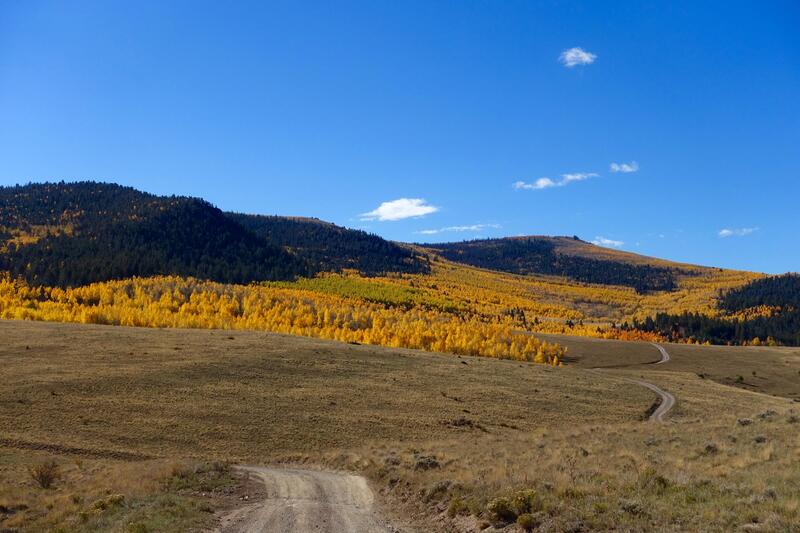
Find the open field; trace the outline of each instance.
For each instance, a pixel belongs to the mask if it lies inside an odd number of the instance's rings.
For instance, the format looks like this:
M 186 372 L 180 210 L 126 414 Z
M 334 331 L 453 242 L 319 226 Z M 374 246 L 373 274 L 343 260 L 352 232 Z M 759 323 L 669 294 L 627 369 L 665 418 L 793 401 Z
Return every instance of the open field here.
M 261 464 L 297 459 L 320 460 L 324 453 L 337 456 L 348 450 L 388 443 L 410 443 L 479 433 L 502 435 L 568 421 L 579 424 L 599 418 L 610 423 L 640 418 L 652 401 L 652 395 L 609 380 L 601 380 L 570 369 L 389 349 L 254 332 L 207 330 L 174 330 L 2 321 L 0 355 L 0 453 L 5 466 L 0 483 L 0 504 L 12 510 L 25 505 L 1 525 L 43 531 L 89 509 L 104 494 L 124 493 L 128 498 L 159 491 L 164 479 L 172 479 L 175 461 L 181 469 L 199 461 L 229 461 Z M 65 481 L 56 492 L 37 490 L 25 469 L 52 456 L 62 463 Z M 210 516 L 189 505 L 172 529 L 209 522 Z M 76 459 L 91 467 L 88 474 L 73 464 Z M 142 472 L 141 480 L 130 478 L 134 472 Z M 91 531 L 94 521 L 83 525 Z
M 253 462 L 286 454 L 345 448 L 371 441 L 443 438 L 463 430 L 456 424 L 462 417 L 491 431 L 508 431 L 507 425 L 529 430 L 552 423 L 619 422 L 638 418 L 648 408 L 652 395 L 609 379 L 604 380 L 572 369 L 442 355 L 254 332 L 128 328 L 23 322 L 0 322 L 4 344 L 0 349 L 2 388 L 0 422 L 5 437 L 86 449 L 88 454 L 134 453 L 148 457 L 185 456 Z
M 652 345 L 563 338 L 573 358 L 562 368 L 500 360 L 436 354 L 247 331 L 156 329 L 2 321 L 0 355 L 0 505 L 13 513 L 0 515 L 0 527 L 29 531 L 63 530 L 182 531 L 212 526 L 216 510 L 231 507 L 243 489 L 229 474 L 225 462 L 265 465 L 295 464 L 360 471 L 370 478 L 382 508 L 422 530 L 466 530 L 516 519 L 496 512 L 504 497 L 521 490 L 534 490 L 521 510 L 543 530 L 687 530 L 728 531 L 743 526 L 783 532 L 800 519 L 797 419 L 792 401 L 730 387 L 700 377 L 689 367 L 691 355 L 668 346 L 674 361 L 663 365 L 608 369 L 600 376 L 580 367 L 653 362 L 659 355 Z M 678 403 L 663 425 L 643 422 L 655 395 L 619 377 L 641 378 L 675 394 Z M 64 474 L 52 490 L 37 489 L 26 470 L 53 457 Z M 704 371 L 713 374 L 730 362 L 708 354 Z M 739 417 L 753 421 L 740 426 Z
M 688 372 L 721 383 L 753 391 L 790 398 L 800 398 L 800 347 L 765 347 L 707 346 L 680 344 L 664 344 L 672 359 L 666 364 L 652 367 L 652 371 Z M 658 350 L 647 342 L 628 342 L 559 335 L 536 335 L 542 339 L 562 345 L 568 349 L 567 362 L 573 366 L 588 367 L 610 367 L 645 363 L 658 360 Z

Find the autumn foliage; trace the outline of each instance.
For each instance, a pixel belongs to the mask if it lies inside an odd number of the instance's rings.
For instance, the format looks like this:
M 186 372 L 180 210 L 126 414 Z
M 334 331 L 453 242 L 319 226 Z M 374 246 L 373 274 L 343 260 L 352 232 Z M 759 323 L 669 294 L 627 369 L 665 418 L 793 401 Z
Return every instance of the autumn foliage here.
M 475 355 L 558 365 L 565 349 L 514 330 L 514 323 L 507 317 L 486 317 L 451 313 L 433 308 L 399 306 L 298 288 L 257 285 L 233 285 L 176 277 L 135 278 L 128 280 L 97 283 L 72 289 L 33 287 L 7 276 L 0 279 L 0 317 L 5 318 L 153 327 L 213 328 L 260 330 L 352 342 L 418 349 L 465 355 Z

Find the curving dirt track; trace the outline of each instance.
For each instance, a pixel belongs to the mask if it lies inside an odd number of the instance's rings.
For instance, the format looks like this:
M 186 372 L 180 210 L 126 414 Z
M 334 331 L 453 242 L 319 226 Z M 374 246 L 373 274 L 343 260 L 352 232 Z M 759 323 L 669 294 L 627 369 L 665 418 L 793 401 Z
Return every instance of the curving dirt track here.
M 237 468 L 261 479 L 266 489 L 267 496 L 265 500 L 232 511 L 222 517 L 217 533 L 258 533 L 265 532 L 324 533 L 356 532 L 371 533 L 386 533 L 396 531 L 373 512 L 373 495 L 365 479 L 360 476 L 337 472 L 243 466 Z
M 658 349 L 661 355 L 661 359 L 658 362 L 652 363 L 656 365 L 665 363 L 669 361 L 670 361 L 670 356 L 666 349 L 662 346 L 658 344 L 654 343 L 650 343 Z
M 641 380 L 629 378 L 620 378 L 627 381 L 649 389 L 655 393 L 660 397 L 661 401 L 657 408 L 653 412 L 648 419 L 653 422 L 664 422 L 664 418 L 674 406 L 676 402 L 675 397 L 670 393 L 662 389 L 651 383 Z
M 656 409 L 650 414 L 649 421 L 663 423 L 666 416 L 676 403 L 675 397 L 670 393 L 649 382 L 643 380 L 616 375 L 612 376 L 623 380 L 646 388 L 654 392 L 660 398 L 660 402 Z M 664 347 L 655 343 L 650 343 L 659 350 L 661 357 L 659 361 L 648 363 L 650 365 L 658 365 L 670 361 L 670 355 Z M 604 369 L 598 368 L 589 370 L 595 373 L 609 375 Z M 642 366 L 640 365 L 629 365 L 628 368 L 633 367 Z M 621 369 L 626 367 L 617 367 Z

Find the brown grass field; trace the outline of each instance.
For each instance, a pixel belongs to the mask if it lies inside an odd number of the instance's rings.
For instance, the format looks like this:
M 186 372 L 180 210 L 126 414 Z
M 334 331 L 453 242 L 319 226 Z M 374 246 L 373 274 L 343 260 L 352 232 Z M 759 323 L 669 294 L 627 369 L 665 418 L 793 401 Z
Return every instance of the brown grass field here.
M 198 531 L 213 526 L 217 510 L 233 505 L 246 487 L 226 468 L 229 463 L 277 464 L 292 463 L 356 470 L 369 476 L 384 511 L 411 529 L 448 531 L 500 527 L 520 515 L 541 531 L 729 531 L 733 530 L 796 531 L 800 518 L 800 441 L 793 397 L 797 387 L 798 350 L 667 346 L 674 359 L 665 365 L 618 368 L 601 375 L 585 372 L 584 367 L 642 364 L 658 359 L 656 349 L 646 344 L 560 337 L 571 352 L 564 368 L 488 359 L 451 356 L 244 331 L 147 329 L 28 322 L 0 321 L 0 531 Z M 640 376 L 675 394 L 678 402 L 665 425 L 643 422 L 654 394 L 615 377 Z M 53 459 L 60 475 L 49 490 L 38 487 L 28 470 Z M 505 505 L 514 516 L 495 512 Z M 724 384 L 732 376 L 737 388 Z
M 800 347 L 764 347 L 708 346 L 680 344 L 664 344 L 672 358 L 668 364 L 650 367 L 653 371 L 688 372 L 724 384 L 777 396 L 800 399 Z M 618 341 L 559 335 L 537 335 L 541 339 L 567 346 L 569 356 L 567 360 L 572 366 L 589 367 L 610 367 L 632 364 L 640 364 L 658 360 L 660 356 L 657 350 L 648 343 Z

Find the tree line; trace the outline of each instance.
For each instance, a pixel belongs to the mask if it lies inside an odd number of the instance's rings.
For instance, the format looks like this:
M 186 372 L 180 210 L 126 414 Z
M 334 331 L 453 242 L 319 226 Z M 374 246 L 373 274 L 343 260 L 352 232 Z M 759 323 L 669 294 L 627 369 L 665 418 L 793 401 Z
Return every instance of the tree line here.
M 704 314 L 687 312 L 680 314 L 659 313 L 642 321 L 634 321 L 633 327 L 643 331 L 654 332 L 675 341 L 692 340 L 717 344 L 778 344 L 800 346 L 800 274 L 787 274 L 759 279 L 720 295 L 719 307 L 724 313 L 720 316 L 709 316 Z
M 425 271 L 427 264 L 410 250 L 373 235 L 328 224 L 276 217 L 262 217 L 225 213 L 202 199 L 176 196 L 157 196 L 119 185 L 90 182 L 66 183 L 60 182 L 0 188 L 0 269 L 31 284 L 66 287 L 73 287 L 99 281 L 158 275 L 188 276 L 228 283 L 245 283 L 276 280 L 288 280 L 329 270 L 356 269 L 366 274 Z

